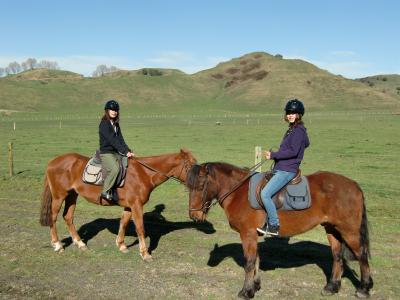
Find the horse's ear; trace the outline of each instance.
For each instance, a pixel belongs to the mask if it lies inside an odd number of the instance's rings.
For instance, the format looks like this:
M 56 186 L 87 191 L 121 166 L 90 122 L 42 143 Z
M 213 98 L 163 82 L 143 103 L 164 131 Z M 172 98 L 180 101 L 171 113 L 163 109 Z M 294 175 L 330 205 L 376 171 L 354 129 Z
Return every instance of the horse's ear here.
M 215 242 L 213 251 L 218 250 L 218 246 L 219 247 L 217 242 L 216 244 Z
M 188 154 L 189 152 L 189 150 L 185 148 L 181 148 L 180 151 L 181 154 Z

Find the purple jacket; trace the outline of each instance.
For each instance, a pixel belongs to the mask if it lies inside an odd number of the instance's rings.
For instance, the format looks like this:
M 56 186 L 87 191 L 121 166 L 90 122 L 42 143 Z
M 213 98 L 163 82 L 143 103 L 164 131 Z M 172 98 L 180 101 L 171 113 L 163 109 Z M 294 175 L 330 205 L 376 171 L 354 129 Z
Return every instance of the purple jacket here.
M 271 159 L 274 159 L 275 163 L 274 170 L 279 170 L 296 173 L 299 167 L 304 155 L 304 151 L 310 144 L 306 129 L 302 124 L 296 126 L 291 130 L 287 131 L 284 136 L 279 149 L 277 152 L 271 152 Z

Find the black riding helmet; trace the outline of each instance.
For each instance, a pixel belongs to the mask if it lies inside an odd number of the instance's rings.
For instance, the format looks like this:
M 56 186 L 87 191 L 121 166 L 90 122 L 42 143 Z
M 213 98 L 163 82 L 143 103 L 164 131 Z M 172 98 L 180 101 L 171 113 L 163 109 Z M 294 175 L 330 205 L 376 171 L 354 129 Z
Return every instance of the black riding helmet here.
M 285 110 L 286 114 L 295 113 L 297 113 L 304 116 L 305 110 L 303 103 L 299 100 L 297 99 L 293 99 L 288 101 L 285 107 Z
M 118 113 L 119 109 L 119 105 L 117 101 L 113 100 L 110 100 L 106 102 L 105 105 L 104 109 L 107 110 L 107 109 L 115 111 L 117 111 Z

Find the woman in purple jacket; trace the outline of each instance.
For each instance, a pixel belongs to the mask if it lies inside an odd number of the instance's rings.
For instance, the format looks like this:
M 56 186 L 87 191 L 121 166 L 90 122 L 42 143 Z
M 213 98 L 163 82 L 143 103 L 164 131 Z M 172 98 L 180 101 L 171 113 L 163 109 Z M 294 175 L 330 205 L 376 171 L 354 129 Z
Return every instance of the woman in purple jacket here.
M 285 109 L 285 119 L 289 124 L 289 128 L 285 134 L 277 152 L 265 151 L 265 159 L 273 159 L 275 163 L 273 170 L 273 176 L 262 190 L 261 195 L 262 200 L 267 213 L 267 219 L 263 227 L 256 229 L 260 234 L 278 236 L 280 226 L 276 208 L 272 198 L 275 194 L 294 178 L 298 170 L 304 155 L 304 151 L 310 144 L 306 129 L 301 119 L 305 111 L 303 103 L 296 98 L 287 102 Z

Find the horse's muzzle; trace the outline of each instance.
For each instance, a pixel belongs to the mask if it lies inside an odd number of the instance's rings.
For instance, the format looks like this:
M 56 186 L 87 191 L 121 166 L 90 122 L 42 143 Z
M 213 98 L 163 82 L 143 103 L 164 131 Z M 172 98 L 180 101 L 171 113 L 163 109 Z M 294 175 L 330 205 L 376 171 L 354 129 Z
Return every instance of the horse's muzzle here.
M 195 222 L 197 223 L 198 222 L 204 222 L 206 218 L 206 215 L 201 211 L 190 211 L 189 214 L 190 218 Z

